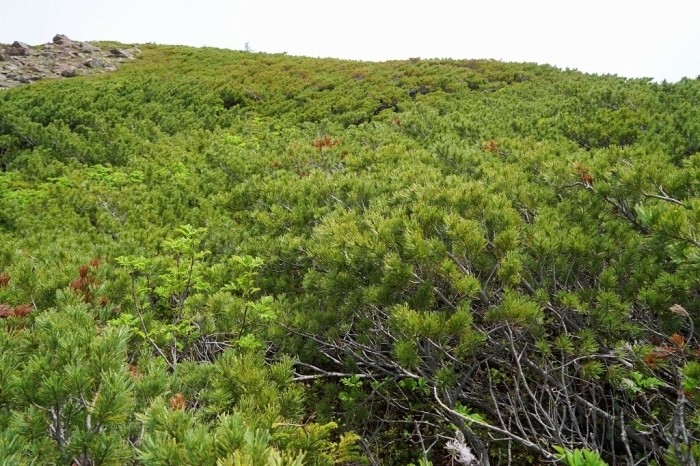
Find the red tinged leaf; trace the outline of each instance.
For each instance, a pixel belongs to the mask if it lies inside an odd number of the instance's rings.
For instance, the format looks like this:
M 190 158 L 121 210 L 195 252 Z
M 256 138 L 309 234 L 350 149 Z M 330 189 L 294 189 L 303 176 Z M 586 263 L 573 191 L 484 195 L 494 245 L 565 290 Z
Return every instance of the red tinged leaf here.
M 23 317 L 30 313 L 34 309 L 32 305 L 30 304 L 24 303 L 26 304 L 21 304 L 15 307 L 13 311 L 13 315 L 16 317 Z
M 340 140 L 335 140 L 331 139 L 328 135 L 325 135 L 319 139 L 312 141 L 311 145 L 317 149 L 322 152 L 324 147 L 328 147 L 330 148 L 340 143 Z
M 0 289 L 6 289 L 11 278 L 10 274 L 6 272 L 2 272 L 4 273 L 0 273 Z
M 651 368 L 655 367 L 657 358 L 654 352 L 650 352 L 650 353 L 646 355 L 644 359 L 644 363 L 649 367 Z
M 170 405 L 172 410 L 184 410 L 185 406 L 185 401 L 184 396 L 180 393 L 178 393 L 174 395 L 174 396 L 170 398 Z
M 131 376 L 137 379 L 142 379 L 143 375 L 140 371 L 136 365 L 130 364 L 128 370 Z
M 5 318 L 13 316 L 14 312 L 13 308 L 9 305 L 1 302 L 0 307 L 0 318 Z
M 104 262 L 102 259 L 98 258 L 94 258 L 90 260 L 89 265 L 94 268 L 96 269 L 100 267 Z
M 85 287 L 86 283 L 82 278 L 80 278 L 73 280 L 69 285 L 72 290 L 76 293 L 83 291 L 84 287 Z
M 673 352 L 660 350 L 662 351 L 655 351 L 651 353 L 646 357 L 650 357 L 655 363 L 658 360 L 662 360 L 667 359 L 673 356 Z
M 489 141 L 485 143 L 484 147 L 487 151 L 491 152 L 495 152 L 498 149 L 499 145 L 497 141 L 493 140 L 489 140 Z
M 669 337 L 669 341 L 675 345 L 679 347 L 683 346 L 684 344 L 684 337 L 678 334 L 673 334 L 673 335 Z

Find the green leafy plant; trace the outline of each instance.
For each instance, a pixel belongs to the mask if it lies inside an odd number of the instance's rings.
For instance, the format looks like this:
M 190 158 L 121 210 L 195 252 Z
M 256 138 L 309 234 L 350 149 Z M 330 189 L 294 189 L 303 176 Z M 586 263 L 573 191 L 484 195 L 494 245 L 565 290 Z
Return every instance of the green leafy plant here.
M 559 446 L 555 445 L 554 448 L 558 456 L 559 460 L 568 466 L 607 466 L 608 463 L 604 462 L 596 451 L 574 449 L 573 451 L 569 451 Z

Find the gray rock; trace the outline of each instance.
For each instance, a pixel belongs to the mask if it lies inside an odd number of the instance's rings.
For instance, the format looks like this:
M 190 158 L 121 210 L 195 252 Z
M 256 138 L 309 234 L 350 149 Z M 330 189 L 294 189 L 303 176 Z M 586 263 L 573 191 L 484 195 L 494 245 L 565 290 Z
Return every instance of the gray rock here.
M 21 42 L 15 41 L 9 49 L 6 50 L 8 54 L 14 56 L 25 56 L 29 54 L 30 47 L 26 44 Z
M 111 49 L 110 52 L 113 56 L 121 58 L 131 58 L 133 57 L 131 52 L 127 50 L 115 48 L 116 49 Z
M 53 39 L 53 43 L 60 45 L 69 45 L 69 46 L 73 44 L 73 41 L 71 40 L 66 36 L 61 34 L 57 34 Z
M 61 71 L 60 75 L 63 77 L 74 77 L 76 74 L 76 67 L 72 66 L 67 66 Z
M 99 47 L 93 46 L 93 45 L 86 42 L 80 42 L 78 46 L 82 51 L 89 52 L 97 52 L 101 51 Z
M 41 79 L 39 76 L 31 75 L 20 75 L 15 78 L 15 80 L 25 84 L 30 84 Z
M 0 73 L 0 81 L 4 81 L 7 80 L 7 77 L 3 74 Z
M 10 46 L 0 47 L 0 72 L 3 76 L 0 80 L 0 90 L 32 83 L 44 79 L 62 79 L 85 74 L 103 73 L 116 70 L 120 63 L 140 52 L 138 48 L 103 50 L 87 42 L 73 41 L 64 35 L 58 34 L 53 38 L 53 42 L 34 48 L 20 42 L 16 42 Z
M 98 68 L 103 66 L 102 62 L 98 59 L 97 58 L 93 58 L 84 62 L 84 66 L 90 68 Z
M 57 62 L 53 64 L 52 71 L 55 74 L 61 75 L 63 77 L 72 77 L 76 75 L 76 67 L 69 64 L 61 63 Z

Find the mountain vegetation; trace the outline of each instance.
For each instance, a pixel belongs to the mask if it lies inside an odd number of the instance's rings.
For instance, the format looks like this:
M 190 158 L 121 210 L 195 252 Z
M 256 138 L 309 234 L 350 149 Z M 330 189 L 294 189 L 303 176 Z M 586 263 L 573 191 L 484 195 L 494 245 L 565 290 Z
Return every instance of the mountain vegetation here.
M 553 462 L 570 465 L 695 465 L 700 461 L 700 344 L 695 328 L 700 314 L 700 80 L 686 79 L 676 83 L 593 75 L 541 65 L 483 60 L 412 60 L 375 63 L 169 46 L 138 45 L 142 53 L 115 72 L 48 81 L 0 92 L 0 456 L 3 464 L 146 465 L 520 465 Z

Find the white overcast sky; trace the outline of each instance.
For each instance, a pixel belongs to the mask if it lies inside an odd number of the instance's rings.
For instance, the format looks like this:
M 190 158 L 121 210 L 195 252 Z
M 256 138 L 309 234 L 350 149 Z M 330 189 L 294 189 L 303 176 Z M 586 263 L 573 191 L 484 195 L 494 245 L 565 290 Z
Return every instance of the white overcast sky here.
M 317 57 L 334 57 L 378 61 L 413 57 L 434 58 L 492 58 L 506 61 L 537 62 L 599 74 L 609 73 L 627 77 L 646 77 L 674 82 L 685 76 L 694 78 L 700 75 L 700 0 L 522 0 L 404 1 L 388 0 L 286 0 L 0 0 L 0 44 L 18 40 L 34 45 L 49 42 L 57 32 L 78 40 L 114 40 L 126 43 L 157 43 L 242 49 L 247 41 L 255 51 Z

